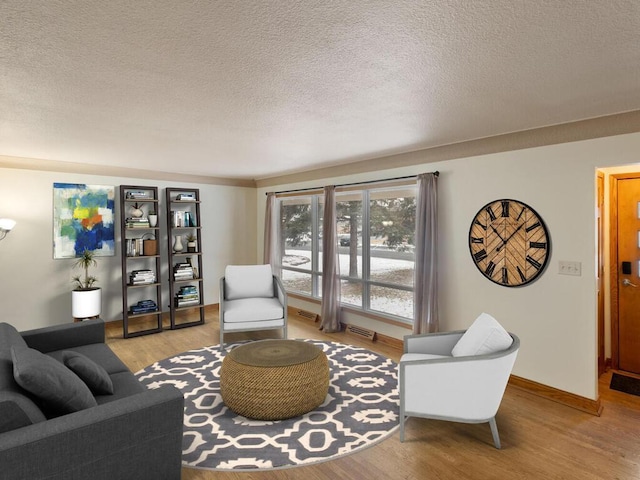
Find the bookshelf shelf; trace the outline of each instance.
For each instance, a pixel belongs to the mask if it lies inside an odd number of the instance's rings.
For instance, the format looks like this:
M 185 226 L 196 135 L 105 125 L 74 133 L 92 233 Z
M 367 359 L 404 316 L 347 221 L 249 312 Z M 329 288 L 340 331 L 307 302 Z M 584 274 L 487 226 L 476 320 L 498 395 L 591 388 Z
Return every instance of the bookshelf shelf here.
M 134 314 L 129 313 L 128 318 L 133 319 L 145 317 L 161 315 L 161 314 L 158 310 L 146 313 Z M 129 337 L 138 336 L 149 333 L 151 333 L 146 330 L 138 332 L 131 332 L 129 333 Z
M 158 286 L 162 284 L 158 282 L 154 282 L 152 283 L 138 284 L 132 285 L 134 284 L 127 284 L 127 287 L 130 288 L 139 288 L 143 287 Z

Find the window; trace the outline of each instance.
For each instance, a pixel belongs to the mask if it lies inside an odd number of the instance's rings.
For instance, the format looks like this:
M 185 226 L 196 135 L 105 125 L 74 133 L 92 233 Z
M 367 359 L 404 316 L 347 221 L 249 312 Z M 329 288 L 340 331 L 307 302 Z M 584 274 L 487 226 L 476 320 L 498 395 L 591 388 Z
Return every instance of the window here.
M 280 245 L 281 253 L 282 281 L 285 289 L 309 295 L 313 295 L 317 291 L 314 287 L 314 274 L 318 274 L 317 243 L 312 241 L 317 235 L 317 224 L 315 220 L 317 208 L 317 197 L 312 195 L 307 197 L 286 199 L 280 200 L 280 212 L 281 216 L 280 229 Z
M 340 190 L 336 195 L 337 224 L 340 260 L 341 298 L 344 305 L 384 315 L 410 323 L 413 317 L 413 291 L 415 256 L 414 247 L 416 196 L 416 186 Z M 280 198 L 280 227 L 282 280 L 287 290 L 316 298 L 321 298 L 322 234 L 323 196 L 316 194 Z

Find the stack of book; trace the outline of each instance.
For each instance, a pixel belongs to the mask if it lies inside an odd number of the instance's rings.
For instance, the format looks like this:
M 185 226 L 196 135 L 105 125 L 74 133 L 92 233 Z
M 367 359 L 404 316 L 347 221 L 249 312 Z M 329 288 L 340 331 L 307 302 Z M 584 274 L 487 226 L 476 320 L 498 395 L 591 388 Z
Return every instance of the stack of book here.
M 177 195 L 176 200 L 181 201 L 195 201 L 195 194 L 193 193 L 182 193 Z
M 157 305 L 155 301 L 148 299 L 150 300 L 143 300 L 139 301 L 134 305 L 130 307 L 129 313 L 133 315 L 149 313 L 155 312 L 158 310 Z
M 149 269 L 144 269 L 142 270 L 133 270 L 129 277 L 130 282 L 128 283 L 131 285 L 142 285 L 155 283 L 156 279 L 155 273 Z
M 189 285 L 181 287 L 179 291 L 175 296 L 175 306 L 179 308 L 180 307 L 199 305 L 200 304 L 198 291 L 196 286 Z
M 192 265 L 188 263 L 177 263 L 173 269 L 174 281 L 186 280 L 190 280 L 194 279 L 194 271 Z
M 143 256 L 143 239 L 139 238 L 140 239 L 126 239 L 125 242 L 126 251 L 126 255 L 130 257 L 135 256 Z
M 150 191 L 138 190 L 133 190 L 126 193 L 126 199 L 152 199 L 152 192 Z
M 148 217 L 127 217 L 125 223 L 126 221 L 126 227 L 129 228 L 150 228 L 150 225 Z

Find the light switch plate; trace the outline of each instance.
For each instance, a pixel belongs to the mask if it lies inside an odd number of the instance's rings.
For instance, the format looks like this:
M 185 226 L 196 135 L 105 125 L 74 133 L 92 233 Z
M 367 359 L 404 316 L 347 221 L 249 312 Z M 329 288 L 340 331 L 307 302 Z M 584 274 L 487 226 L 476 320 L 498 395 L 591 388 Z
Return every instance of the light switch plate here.
M 559 267 L 558 274 L 577 276 L 581 276 L 581 262 L 573 261 L 559 261 Z

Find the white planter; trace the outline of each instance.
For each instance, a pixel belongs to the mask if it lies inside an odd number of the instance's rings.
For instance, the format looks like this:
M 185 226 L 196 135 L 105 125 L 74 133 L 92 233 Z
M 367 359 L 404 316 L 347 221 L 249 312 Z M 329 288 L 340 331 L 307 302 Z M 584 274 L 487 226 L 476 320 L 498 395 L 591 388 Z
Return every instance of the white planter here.
M 72 316 L 75 318 L 87 318 L 97 316 L 101 313 L 101 288 L 97 288 L 90 290 L 72 290 Z

